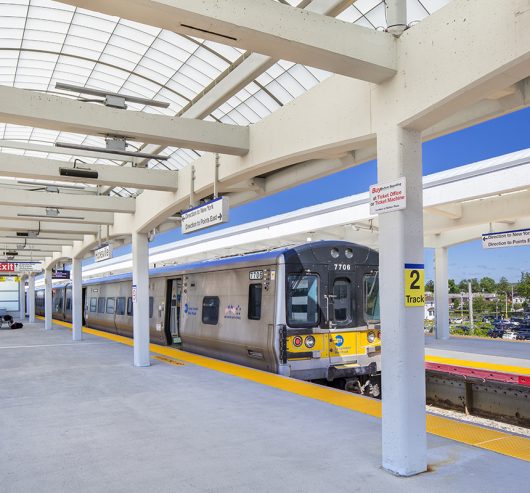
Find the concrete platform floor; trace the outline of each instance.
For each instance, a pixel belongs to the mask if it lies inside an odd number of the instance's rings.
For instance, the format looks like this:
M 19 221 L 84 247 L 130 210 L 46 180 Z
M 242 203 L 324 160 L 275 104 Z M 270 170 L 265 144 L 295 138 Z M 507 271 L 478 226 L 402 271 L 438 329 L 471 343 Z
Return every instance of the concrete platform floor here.
M 432 336 L 425 336 L 425 342 L 426 348 L 425 350 L 426 356 L 436 356 L 489 363 L 503 365 L 518 366 L 524 368 L 530 368 L 530 342 L 522 341 L 512 341 L 500 339 L 489 339 L 470 337 L 451 337 L 447 340 L 440 340 L 436 339 Z
M 154 359 L 150 368 L 133 368 L 131 347 L 89 335 L 82 342 L 72 343 L 70 330 L 58 327 L 46 333 L 40 323 L 15 331 L 0 331 L 0 489 L 1 493 L 24 492 L 129 492 L 387 492 L 500 492 L 525 490 L 530 472 L 530 463 L 429 435 L 429 461 L 432 471 L 412 478 L 398 478 L 380 470 L 381 423 L 379 419 L 191 364 L 175 366 Z

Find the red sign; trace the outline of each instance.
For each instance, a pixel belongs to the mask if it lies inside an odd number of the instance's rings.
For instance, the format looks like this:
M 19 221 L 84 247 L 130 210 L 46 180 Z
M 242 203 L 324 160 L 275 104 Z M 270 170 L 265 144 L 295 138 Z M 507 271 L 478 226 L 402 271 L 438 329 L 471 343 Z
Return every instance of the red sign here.
M 15 263 L 7 262 L 0 262 L 0 272 L 15 272 Z

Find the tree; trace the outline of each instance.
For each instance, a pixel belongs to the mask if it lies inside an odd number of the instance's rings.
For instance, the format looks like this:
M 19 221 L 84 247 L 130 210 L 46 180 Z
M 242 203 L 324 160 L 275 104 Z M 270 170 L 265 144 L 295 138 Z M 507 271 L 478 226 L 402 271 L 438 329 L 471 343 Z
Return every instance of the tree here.
M 480 314 L 478 313 L 483 313 L 487 310 L 489 305 L 487 301 L 481 296 L 478 296 L 473 298 L 473 306 L 475 313 Z
M 425 291 L 428 292 L 434 292 L 435 287 L 434 286 L 434 281 L 432 280 L 430 280 L 425 283 Z
M 480 292 L 481 290 L 478 279 L 477 278 L 473 278 L 469 281 L 471 281 L 471 284 L 472 292 Z
M 498 284 L 497 285 L 497 292 L 501 293 L 502 292 L 511 292 L 511 285 L 508 281 L 506 277 L 501 277 Z
M 530 298 L 530 272 L 522 272 L 521 274 L 521 278 L 519 282 L 516 290 L 518 295 L 519 295 L 526 298 Z
M 448 282 L 449 293 L 454 294 L 459 293 L 459 291 L 454 279 L 449 279 Z
M 458 285 L 458 292 L 468 292 L 468 280 L 466 279 L 463 280 L 462 279 Z
M 487 293 L 494 293 L 496 290 L 496 285 L 495 280 L 489 277 L 484 277 L 480 280 L 479 285 L 481 290 Z

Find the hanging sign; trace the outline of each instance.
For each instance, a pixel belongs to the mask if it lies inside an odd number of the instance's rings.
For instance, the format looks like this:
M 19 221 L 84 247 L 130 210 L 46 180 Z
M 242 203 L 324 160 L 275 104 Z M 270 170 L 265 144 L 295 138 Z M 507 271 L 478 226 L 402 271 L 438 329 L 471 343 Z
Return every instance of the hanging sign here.
M 111 259 L 112 257 L 112 245 L 108 244 L 110 245 L 106 245 L 102 246 L 95 250 L 95 262 L 99 262 L 105 260 Z
M 484 249 L 498 248 L 522 246 L 530 246 L 530 229 L 522 229 L 516 230 L 482 234 L 482 245 Z
M 372 215 L 392 212 L 406 208 L 406 181 L 405 177 L 402 177 L 397 180 L 383 184 L 377 184 L 370 186 L 370 213 Z
M 405 307 L 419 307 L 424 306 L 425 302 L 424 264 L 407 264 L 404 265 L 404 283 L 405 285 L 404 296 Z
M 15 268 L 17 272 L 29 273 L 34 272 L 40 272 L 42 269 L 42 264 L 39 262 L 17 262 L 15 263 L 16 267 Z
M 52 279 L 70 279 L 70 271 L 66 270 L 58 270 L 58 269 L 52 271 Z
M 182 212 L 181 219 L 182 233 L 189 233 L 229 221 L 229 201 L 228 197 L 221 197 Z

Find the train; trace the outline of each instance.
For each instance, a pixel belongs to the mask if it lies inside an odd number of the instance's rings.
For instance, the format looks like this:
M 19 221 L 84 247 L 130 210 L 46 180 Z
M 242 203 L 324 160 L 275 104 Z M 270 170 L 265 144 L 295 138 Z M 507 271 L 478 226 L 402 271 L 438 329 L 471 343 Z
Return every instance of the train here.
M 149 271 L 149 313 L 151 342 L 163 345 L 175 345 L 187 351 L 303 380 L 332 382 L 342 388 L 376 396 L 380 391 L 381 330 L 379 308 L 378 252 L 367 247 L 343 241 L 320 241 L 268 251 L 185 264 L 154 268 Z M 82 281 L 83 325 L 132 338 L 134 304 L 132 296 L 132 275 L 128 273 Z M 52 286 L 53 319 L 72 321 L 72 295 L 71 284 L 67 283 Z M 36 313 L 44 316 L 44 288 L 36 291 Z

